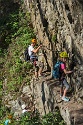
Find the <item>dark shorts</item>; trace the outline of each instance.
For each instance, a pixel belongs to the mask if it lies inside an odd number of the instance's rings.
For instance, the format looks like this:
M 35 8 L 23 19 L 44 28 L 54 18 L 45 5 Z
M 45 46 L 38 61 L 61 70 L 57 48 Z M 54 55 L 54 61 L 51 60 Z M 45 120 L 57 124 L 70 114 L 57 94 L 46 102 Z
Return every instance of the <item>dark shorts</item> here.
M 69 85 L 66 79 L 64 77 L 64 79 L 60 81 L 61 86 L 60 84 L 61 87 L 65 86 L 67 90 L 69 89 Z

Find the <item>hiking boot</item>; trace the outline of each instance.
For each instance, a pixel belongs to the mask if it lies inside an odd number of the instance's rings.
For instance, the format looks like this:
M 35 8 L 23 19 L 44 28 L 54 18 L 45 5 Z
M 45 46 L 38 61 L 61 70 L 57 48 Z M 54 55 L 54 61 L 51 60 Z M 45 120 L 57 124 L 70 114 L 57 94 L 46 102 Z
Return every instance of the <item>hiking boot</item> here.
M 70 101 L 69 100 L 69 98 L 63 97 L 62 96 L 62 100 L 66 102 Z

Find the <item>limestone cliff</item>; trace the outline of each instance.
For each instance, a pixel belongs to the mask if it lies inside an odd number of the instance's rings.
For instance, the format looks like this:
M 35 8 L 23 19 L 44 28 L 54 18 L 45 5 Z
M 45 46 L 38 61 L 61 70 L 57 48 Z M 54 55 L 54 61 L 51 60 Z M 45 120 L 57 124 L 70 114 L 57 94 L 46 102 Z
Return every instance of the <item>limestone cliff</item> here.
M 52 70 L 54 63 L 56 60 L 60 51 L 65 50 L 69 53 L 70 58 L 69 62 L 72 62 L 72 65 L 70 65 L 71 70 L 74 66 L 76 66 L 75 68 L 76 70 L 72 79 L 70 78 L 71 79 L 71 83 L 74 84 L 74 88 L 77 93 L 82 85 L 83 88 L 83 82 L 82 84 L 83 78 L 83 38 L 83 4 L 82 0 L 42 0 L 24 0 L 25 6 L 28 12 L 29 11 L 31 13 L 32 25 L 33 23 L 34 30 L 36 34 L 37 39 L 43 44 L 43 49 L 44 55 L 46 60 L 47 68 Z M 83 97 L 82 90 L 81 89 L 79 93 L 81 100 Z
M 59 97 L 59 87 L 57 82 L 53 80 L 50 80 L 46 81 L 45 78 L 41 78 L 38 82 L 34 82 L 34 78 L 31 82 L 30 86 L 24 86 L 22 92 L 21 90 L 22 96 L 21 94 L 20 100 L 25 102 L 26 103 L 27 103 L 29 94 L 30 96 L 34 95 L 34 99 L 35 105 L 39 110 L 41 114 L 44 114 L 50 112 L 48 111 L 52 111 L 58 106 L 64 119 L 67 124 L 68 125 L 82 125 L 83 123 L 83 112 L 82 114 L 83 108 L 83 89 L 82 91 L 83 85 L 83 4 L 82 0 L 24 0 L 24 4 L 25 9 L 31 13 L 31 22 L 33 25 L 34 30 L 38 41 L 43 44 L 43 51 L 46 63 L 46 68 L 51 72 L 53 68 L 53 66 L 58 57 L 59 52 L 66 50 L 69 54 L 70 58 L 69 63 L 69 65 L 71 61 L 70 69 L 76 68 L 75 69 L 75 71 L 73 75 L 68 77 L 71 86 L 71 90 L 69 94 L 71 96 L 70 101 L 69 103 L 65 103 L 60 100 Z M 18 109 L 18 112 L 15 112 L 18 114 L 20 107 L 18 103 L 19 99 L 18 99 L 14 101 L 10 101 L 9 104 L 14 105 L 10 107 L 12 107 L 12 111 L 15 111 L 15 109 Z M 26 99 L 24 101 L 21 97 L 24 95 L 26 95 Z M 45 72 L 45 75 L 47 75 L 48 72 Z M 7 94 L 7 96 L 9 100 L 9 96 Z

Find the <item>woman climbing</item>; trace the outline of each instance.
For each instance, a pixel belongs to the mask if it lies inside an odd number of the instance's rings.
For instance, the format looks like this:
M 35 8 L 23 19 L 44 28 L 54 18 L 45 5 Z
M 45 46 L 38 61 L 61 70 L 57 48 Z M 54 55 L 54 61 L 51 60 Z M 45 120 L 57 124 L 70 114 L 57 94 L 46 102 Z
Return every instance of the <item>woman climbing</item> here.
M 69 71 L 66 69 L 66 65 L 68 56 L 67 52 L 64 52 L 60 53 L 60 62 L 61 60 L 60 69 L 60 80 L 59 78 L 61 85 L 60 92 L 60 96 L 63 98 L 61 99 L 68 102 L 69 100 L 70 99 L 66 97 L 66 94 L 69 88 L 69 85 L 67 81 L 65 76 L 67 75 L 65 74 L 70 74 L 74 71 Z M 65 86 L 65 90 L 64 88 Z

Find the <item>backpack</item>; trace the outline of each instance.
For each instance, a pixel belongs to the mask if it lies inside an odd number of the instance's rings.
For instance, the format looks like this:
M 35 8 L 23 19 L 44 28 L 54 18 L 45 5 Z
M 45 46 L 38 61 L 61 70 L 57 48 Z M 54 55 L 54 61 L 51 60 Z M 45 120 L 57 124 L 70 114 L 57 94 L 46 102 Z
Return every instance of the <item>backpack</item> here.
M 30 61 L 30 57 L 28 51 L 28 47 L 27 47 L 24 52 L 24 60 L 26 61 Z
M 30 54 L 32 55 L 30 57 L 29 54 L 28 49 L 30 45 L 25 49 L 24 54 L 24 60 L 28 62 L 29 61 L 31 61 L 33 64 L 34 61 L 38 61 L 38 57 L 33 54 L 35 53 Z
M 57 78 L 56 79 L 60 78 L 60 66 L 62 62 L 59 61 L 55 63 L 57 64 L 54 65 L 54 70 L 53 68 L 52 74 L 53 78 Z

